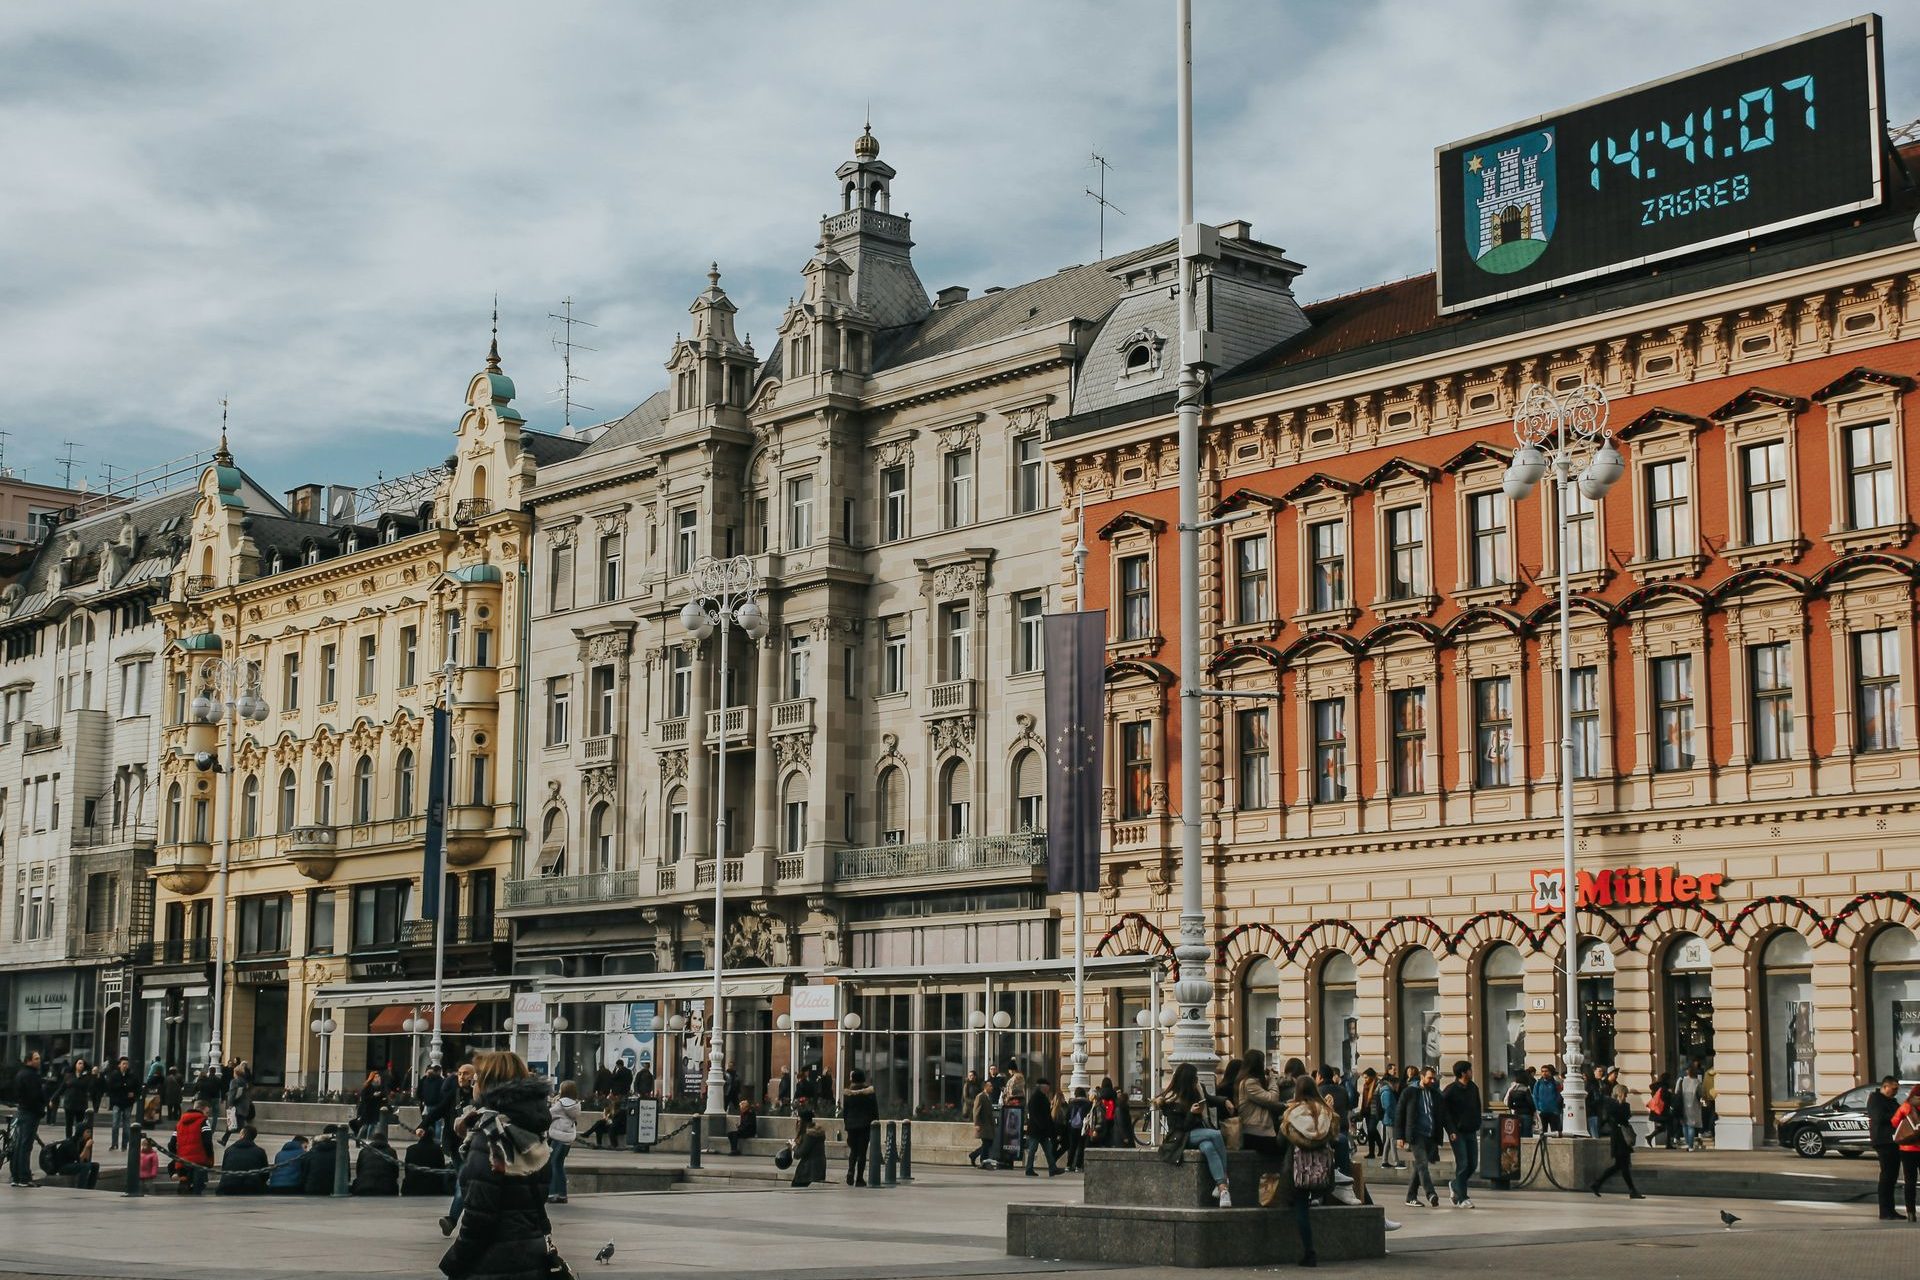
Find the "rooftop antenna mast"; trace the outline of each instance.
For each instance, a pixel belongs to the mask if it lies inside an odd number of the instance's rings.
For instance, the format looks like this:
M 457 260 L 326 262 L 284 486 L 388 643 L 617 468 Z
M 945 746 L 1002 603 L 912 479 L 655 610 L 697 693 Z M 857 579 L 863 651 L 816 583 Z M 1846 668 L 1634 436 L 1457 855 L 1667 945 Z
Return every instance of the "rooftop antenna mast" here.
M 1099 260 L 1105 260 L 1104 241 L 1104 226 L 1107 210 L 1111 209 L 1116 215 L 1125 216 L 1124 211 L 1104 196 L 1105 179 L 1108 171 L 1112 166 L 1106 157 L 1095 152 L 1090 154 L 1089 164 L 1098 168 L 1098 189 L 1085 188 L 1085 195 L 1093 199 L 1099 207 Z
M 0 477 L 5 477 L 11 475 L 4 462 L 6 443 L 11 436 L 12 432 L 0 428 Z
M 573 397 L 574 383 L 588 381 L 573 371 L 573 355 L 576 350 L 590 352 L 598 349 L 575 342 L 572 337 L 572 329 L 577 325 L 590 328 L 598 326 L 574 316 L 572 298 L 568 296 L 562 300 L 562 313 L 549 313 L 549 318 L 562 322 L 562 335 L 552 339 L 553 345 L 563 353 L 563 383 L 558 393 L 563 402 L 563 424 L 566 429 L 571 430 L 571 413 L 575 407 L 592 412 L 592 406 L 578 403 Z
M 66 453 L 58 462 L 63 471 L 63 478 L 62 487 L 70 490 L 72 486 L 72 473 L 76 463 L 74 452 L 78 443 L 70 440 L 63 442 Z

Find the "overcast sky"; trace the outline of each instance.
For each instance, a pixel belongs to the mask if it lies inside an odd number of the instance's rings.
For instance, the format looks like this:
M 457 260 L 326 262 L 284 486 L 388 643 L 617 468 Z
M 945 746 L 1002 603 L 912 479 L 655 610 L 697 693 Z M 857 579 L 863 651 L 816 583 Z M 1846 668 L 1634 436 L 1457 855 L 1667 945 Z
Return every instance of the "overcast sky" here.
M 0 14 L 0 363 L 6 464 L 32 479 L 57 481 L 66 440 L 89 480 L 209 446 L 228 396 L 239 461 L 275 490 L 306 480 L 358 484 L 432 465 L 446 455 L 467 379 L 484 356 L 492 294 L 500 294 L 502 353 L 532 424 L 558 428 L 560 364 L 547 314 L 571 294 L 595 352 L 579 356 L 587 421 L 617 416 L 664 383 L 661 364 L 712 259 L 764 356 L 867 109 L 895 179 L 893 209 L 913 215 L 917 264 L 927 287 L 1013 285 L 1097 255 L 1090 151 L 1109 157 L 1110 253 L 1173 234 L 1173 0 L 898 3 L 543 3 L 119 4 L 12 0 Z M 1196 0 L 1197 215 L 1208 222 L 1242 216 L 1308 267 L 1298 287 L 1307 300 L 1432 268 L 1433 146 L 1857 15 L 1859 7 L 1827 0 L 1693 0 L 1575 5 L 1493 0 Z M 1920 117 L 1920 14 L 1890 6 L 1886 66 L 1892 120 Z

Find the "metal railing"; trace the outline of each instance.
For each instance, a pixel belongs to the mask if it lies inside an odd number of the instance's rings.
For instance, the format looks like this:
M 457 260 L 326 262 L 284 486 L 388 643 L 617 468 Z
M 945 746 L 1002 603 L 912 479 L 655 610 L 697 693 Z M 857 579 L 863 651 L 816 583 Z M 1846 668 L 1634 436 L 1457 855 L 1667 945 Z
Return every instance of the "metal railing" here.
M 493 514 L 493 505 L 488 498 L 468 498 L 459 500 L 455 505 L 454 518 L 457 525 L 472 524 Z
M 714 862 L 710 860 L 696 862 L 695 871 L 695 888 L 712 888 L 714 881 Z M 736 884 L 744 882 L 744 860 L 739 858 L 729 858 L 724 860 L 725 870 L 725 884 Z
M 214 575 L 206 574 L 195 574 L 186 576 L 185 589 L 187 597 L 195 597 L 210 593 L 216 589 L 217 583 Z
M 157 826 L 153 823 L 124 823 L 76 828 L 72 833 L 72 846 L 76 848 L 95 849 L 118 844 L 153 844 L 157 837 Z
M 629 869 L 572 876 L 554 876 L 509 880 L 506 884 L 506 906 L 511 909 L 543 906 L 547 907 L 628 901 L 638 898 L 640 886 L 638 869 Z
M 1043 865 L 1046 851 L 1045 833 L 1024 833 L 1010 836 L 970 837 L 920 843 L 837 850 L 834 859 L 834 880 L 851 881 L 918 876 L 950 875 L 976 871 L 1027 869 Z
M 29 726 L 23 733 L 23 752 L 29 753 L 56 747 L 62 742 L 62 728 L 58 726 L 43 727 L 39 726 Z
M 208 959 L 211 950 L 209 937 L 197 937 L 185 939 L 177 938 L 139 943 L 132 948 L 133 964 L 142 966 L 202 963 Z
M 459 917 L 446 922 L 445 941 L 447 945 L 488 944 L 508 941 L 510 936 L 508 921 L 495 917 Z M 403 921 L 401 940 L 402 946 L 415 947 L 422 946 L 431 947 L 434 943 L 435 921 L 421 919 Z

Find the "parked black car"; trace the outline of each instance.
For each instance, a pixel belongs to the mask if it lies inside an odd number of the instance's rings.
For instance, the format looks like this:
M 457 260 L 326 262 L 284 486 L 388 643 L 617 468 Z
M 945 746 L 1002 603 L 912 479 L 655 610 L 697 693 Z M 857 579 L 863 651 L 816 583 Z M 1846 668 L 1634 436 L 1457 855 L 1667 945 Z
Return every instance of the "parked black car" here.
M 1817 1158 L 1830 1151 L 1856 1158 L 1869 1150 L 1868 1119 L 1866 1109 L 1867 1098 L 1876 1086 L 1862 1085 L 1822 1103 L 1800 1108 L 1785 1115 L 1778 1125 L 1778 1143 L 1808 1158 Z M 1904 1098 L 1915 1082 L 1905 1080 L 1900 1084 L 1898 1096 Z

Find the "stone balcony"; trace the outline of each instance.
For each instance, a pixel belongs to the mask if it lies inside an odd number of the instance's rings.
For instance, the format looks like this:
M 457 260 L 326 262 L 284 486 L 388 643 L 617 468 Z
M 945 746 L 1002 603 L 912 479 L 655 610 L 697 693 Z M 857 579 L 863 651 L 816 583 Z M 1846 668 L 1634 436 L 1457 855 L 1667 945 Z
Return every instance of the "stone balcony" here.
M 586 766 L 598 766 L 616 763 L 618 756 L 618 736 L 613 734 L 606 734 L 586 738 L 582 744 L 582 759 Z
M 1046 840 L 1044 833 L 1022 833 L 1004 836 L 975 836 L 911 844 L 895 844 L 837 850 L 833 856 L 833 880 L 835 887 L 854 892 L 889 890 L 908 882 L 924 888 L 933 883 L 976 884 L 985 879 L 1015 882 L 1034 879 L 1045 868 Z
M 928 691 L 924 714 L 931 718 L 938 718 L 973 714 L 976 709 L 976 681 L 970 678 L 942 682 L 931 686 Z
M 718 744 L 721 737 L 721 716 L 726 716 L 726 738 L 730 749 L 752 746 L 751 740 L 754 728 L 753 708 L 747 704 L 728 708 L 724 711 L 716 710 L 706 712 L 706 741 L 712 744 Z
M 300 874 L 312 880 L 323 881 L 331 876 L 338 857 L 338 830 L 331 825 L 309 824 L 292 828 L 287 834 L 285 852 L 290 862 Z
M 662 747 L 675 747 L 684 746 L 687 741 L 687 719 L 682 717 L 660 721 L 658 739 Z
M 640 893 L 640 872 L 635 869 L 570 876 L 549 876 L 510 880 L 506 882 L 504 908 L 509 913 L 572 909 L 629 904 L 638 900 Z
M 811 698 L 801 698 L 775 704 L 772 710 L 773 716 L 772 733 L 808 732 L 815 728 L 815 700 Z

